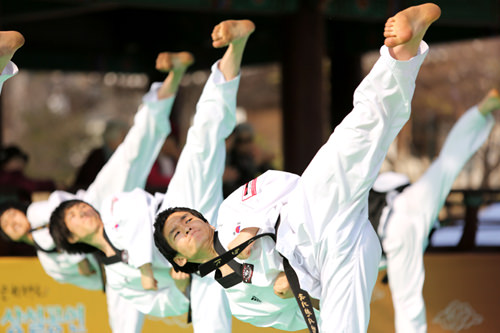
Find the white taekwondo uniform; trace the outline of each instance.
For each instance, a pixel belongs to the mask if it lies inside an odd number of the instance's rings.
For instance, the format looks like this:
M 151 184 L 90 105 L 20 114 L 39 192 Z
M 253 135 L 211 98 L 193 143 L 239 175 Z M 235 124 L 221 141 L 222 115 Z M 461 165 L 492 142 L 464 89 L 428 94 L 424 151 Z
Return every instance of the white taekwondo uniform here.
M 33 228 L 45 225 L 49 222 L 51 213 L 61 202 L 74 199 L 80 199 L 90 204 L 99 211 L 107 196 L 124 191 L 129 191 L 137 187 L 144 188 L 148 174 L 166 138 L 171 130 L 169 118 L 173 103 L 174 97 L 158 100 L 157 93 L 162 83 L 153 83 L 149 92 L 143 97 L 143 101 L 134 118 L 134 123 L 124 140 L 103 167 L 87 190 L 80 190 L 75 194 L 62 191 L 54 191 L 47 200 L 35 202 L 28 207 L 27 214 L 28 219 Z M 86 289 L 101 289 L 102 285 L 99 267 L 92 255 L 84 255 L 61 253 L 48 253 L 41 251 L 37 251 L 38 257 L 46 273 L 60 283 L 70 283 Z M 119 333 L 128 332 L 141 332 L 143 323 L 144 315 L 136 310 L 131 304 L 117 295 L 115 291 L 108 288 L 106 294 L 107 298 L 109 319 L 113 332 Z M 47 227 L 33 232 L 34 241 L 45 250 L 50 250 L 56 247 Z M 97 273 L 90 276 L 82 276 L 78 271 L 78 263 L 85 258 L 89 259 L 92 266 Z
M 289 302 L 281 301 L 276 295 L 272 301 L 274 280 L 282 267 L 278 252 L 287 258 L 297 274 L 302 288 L 321 301 L 321 332 L 362 332 L 367 330 L 369 318 L 369 303 L 377 275 L 381 251 L 379 240 L 368 220 L 367 206 L 369 190 L 374 183 L 389 146 L 409 117 L 416 76 L 428 50 L 427 44 L 422 41 L 417 55 L 408 61 L 398 61 L 392 58 L 387 47 L 381 47 L 381 56 L 373 68 L 354 93 L 354 109 L 336 128 L 327 142 L 318 152 L 300 178 L 284 173 L 274 171 L 265 173 L 233 193 L 224 201 L 219 210 L 218 228 L 222 245 L 226 248 L 237 232 L 249 227 L 259 227 L 259 233 L 272 232 L 279 214 L 281 218 L 275 248 L 268 236 L 255 241 L 249 259 L 243 262 L 254 265 L 253 284 L 241 283 L 226 290 L 234 316 L 256 325 L 277 327 L 288 330 L 301 329 L 297 312 L 282 314 L 290 309 Z M 268 289 L 255 291 L 260 286 Z M 291 323 L 287 327 L 287 314 Z M 252 300 L 254 295 L 259 301 Z
M 106 205 L 100 211 L 106 234 L 113 246 L 127 252 L 128 262 L 117 262 L 105 266 L 108 284 L 136 306 L 141 312 L 160 317 L 179 315 L 189 311 L 189 299 L 178 290 L 170 274 L 171 266 L 155 246 L 153 239 L 153 225 L 157 213 L 171 207 L 193 207 L 215 221 L 219 205 L 222 201 L 222 176 L 225 165 L 225 140 L 233 130 L 236 122 L 236 95 L 239 84 L 240 76 L 227 82 L 215 63 L 212 67 L 212 73 L 206 84 L 197 106 L 193 124 L 188 132 L 187 140 L 177 164 L 176 169 L 165 195 L 157 194 L 153 196 L 142 190 L 137 189 L 131 192 L 117 194 L 107 199 Z M 225 294 L 220 286 L 211 278 L 201 279 L 198 275 L 193 274 L 190 296 L 191 300 L 193 328 L 195 332 L 231 332 L 231 315 Z M 139 267 L 147 263 L 152 263 L 154 276 L 158 283 L 158 290 L 143 290 Z
M 413 333 L 422 333 L 427 331 L 425 308 L 422 292 L 425 275 L 423 261 L 423 254 L 428 244 L 428 236 L 449 193 L 456 178 L 469 158 L 479 149 L 489 136 L 494 124 L 494 117 L 490 114 L 484 117 L 476 107 L 471 107 L 457 122 L 448 135 L 439 155 L 423 175 L 414 183 L 408 186 L 400 193 L 395 190 L 404 179 L 401 174 L 384 173 L 380 174 L 373 186 L 374 191 L 387 192 L 386 199 L 388 205 L 384 207 L 377 230 L 382 243 L 386 259 L 388 279 L 395 311 L 395 324 L 396 332 Z
M 5 67 L 1 73 L 0 76 L 0 94 L 2 89 L 2 88 L 5 81 L 18 73 L 18 68 L 11 60 Z

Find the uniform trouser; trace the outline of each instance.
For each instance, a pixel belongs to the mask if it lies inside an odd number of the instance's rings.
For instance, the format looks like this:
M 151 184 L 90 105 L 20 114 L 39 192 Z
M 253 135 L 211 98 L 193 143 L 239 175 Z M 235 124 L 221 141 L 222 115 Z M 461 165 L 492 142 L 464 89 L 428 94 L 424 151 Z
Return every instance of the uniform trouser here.
M 164 198 L 160 212 L 170 207 L 191 207 L 201 212 L 211 223 L 216 221 L 218 208 L 222 201 L 222 176 L 225 166 L 225 140 L 233 130 L 236 123 L 236 96 L 239 83 L 239 77 L 226 82 L 218 68 L 218 62 L 212 68 L 212 75 L 208 80 L 198 103 L 196 113 L 193 124 L 189 130 L 187 140 L 177 164 L 176 169 Z M 210 277 L 202 278 L 194 275 L 191 290 L 191 305 L 193 312 L 193 326 L 195 332 L 230 332 L 232 319 L 228 301 L 221 286 Z
M 425 56 L 421 49 L 427 49 L 427 45 L 422 43 L 419 55 L 406 62 L 393 60 L 385 46 L 381 50 L 381 57 L 354 93 L 354 109 L 335 130 L 326 144 L 320 149 L 307 168 L 299 181 L 301 201 L 306 203 L 305 214 L 311 222 L 305 229 L 312 239 L 313 249 L 309 249 L 313 257 L 311 261 L 305 254 L 307 269 L 320 282 L 321 332 L 366 332 L 369 320 L 369 305 L 372 291 L 376 281 L 381 251 L 379 241 L 367 218 L 367 203 L 368 193 L 374 182 L 390 145 L 409 117 L 416 76 Z M 295 199 L 291 199 L 289 205 L 297 206 Z M 293 219 L 294 212 L 290 210 L 289 215 Z
M 109 320 L 110 327 L 113 333 L 137 333 L 141 332 L 145 315 L 135 309 L 135 306 L 118 294 L 120 293 L 112 288 L 108 287 L 106 290 L 106 296 Z
M 8 79 L 18 73 L 18 69 L 17 67 L 11 60 L 5 67 L 3 70 L 0 74 L 0 94 L 3 87 L 3 83 Z
M 404 333 L 423 332 L 427 331 L 425 308 L 422 292 L 424 279 L 423 253 L 428 243 L 428 235 L 447 197 L 456 178 L 469 158 L 478 150 L 488 137 L 493 125 L 493 119 L 491 115 L 485 117 L 474 107 L 462 116 L 452 129 L 447 138 L 439 156 L 418 181 L 408 187 L 394 199 L 392 212 L 385 226 L 382 244 L 387 257 L 387 269 L 389 281 L 395 312 L 395 322 L 396 332 Z

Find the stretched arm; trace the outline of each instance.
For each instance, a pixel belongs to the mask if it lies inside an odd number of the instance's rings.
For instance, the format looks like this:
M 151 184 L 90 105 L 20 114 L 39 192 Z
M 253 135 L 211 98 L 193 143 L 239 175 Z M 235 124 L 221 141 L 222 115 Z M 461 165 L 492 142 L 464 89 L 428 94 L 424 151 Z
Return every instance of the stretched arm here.
M 137 290 L 123 286 L 119 286 L 119 287 L 111 285 L 112 288 L 119 292 L 121 296 L 130 301 L 137 310 L 145 314 L 160 317 L 176 316 L 188 312 L 189 301 L 180 290 L 176 287 L 173 281 L 170 286 L 161 288 L 157 290 Z
M 246 228 L 241 231 L 235 239 L 229 243 L 228 248 L 230 250 L 234 248 L 248 240 L 257 235 L 259 228 L 255 227 L 249 227 L 251 228 Z M 253 247 L 254 242 L 251 243 L 236 257 L 243 260 L 249 258 L 251 253 L 252 245 Z
M 46 274 L 58 282 L 71 284 L 87 290 L 98 290 L 102 289 L 102 282 L 97 263 L 93 259 L 89 259 L 82 255 L 72 255 L 65 253 L 48 253 L 37 251 L 38 258 Z
M 139 267 L 139 269 L 141 273 L 141 281 L 142 285 L 145 290 L 157 290 L 158 288 L 158 283 L 154 276 L 151 263 L 147 263 Z

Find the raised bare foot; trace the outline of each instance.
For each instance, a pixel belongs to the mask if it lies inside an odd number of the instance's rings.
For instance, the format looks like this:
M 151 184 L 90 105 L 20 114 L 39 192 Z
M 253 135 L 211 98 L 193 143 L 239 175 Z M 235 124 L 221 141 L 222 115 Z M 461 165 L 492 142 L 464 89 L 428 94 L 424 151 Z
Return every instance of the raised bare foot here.
M 172 52 L 162 52 L 157 56 L 156 63 L 156 69 L 162 72 L 168 72 L 172 70 L 185 70 L 194 62 L 194 58 L 192 54 L 188 52 L 180 52 L 176 53 Z
M 12 58 L 14 54 L 24 43 L 24 39 L 23 35 L 16 31 L 0 31 L 0 73 L 4 69 L 7 64 Z
M 500 94 L 498 90 L 496 89 L 491 89 L 478 106 L 479 111 L 484 115 L 486 115 L 494 111 L 499 110 L 500 110 Z
M 246 41 L 250 35 L 255 29 L 255 26 L 253 22 L 249 20 L 227 20 L 220 23 L 214 27 L 212 34 L 212 38 L 213 42 L 212 44 L 214 48 L 220 48 L 226 46 L 231 43 L 236 43 L 242 41 Z
M 429 26 L 441 16 L 441 9 L 436 5 L 432 3 L 427 3 L 417 6 L 410 7 L 398 13 L 394 16 L 388 19 L 385 25 L 384 34 L 386 38 L 384 43 L 387 47 L 391 48 L 390 53 L 398 60 L 407 60 L 416 55 L 419 46 Z

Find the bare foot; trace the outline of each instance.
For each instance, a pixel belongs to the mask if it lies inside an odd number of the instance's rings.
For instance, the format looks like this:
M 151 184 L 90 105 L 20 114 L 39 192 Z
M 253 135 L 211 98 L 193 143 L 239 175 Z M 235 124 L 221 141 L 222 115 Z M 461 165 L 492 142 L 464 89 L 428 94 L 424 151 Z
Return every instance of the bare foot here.
M 478 106 L 479 111 L 485 116 L 490 113 L 497 110 L 500 110 L 500 94 L 498 90 L 496 89 L 491 89 Z
M 231 43 L 236 43 L 242 41 L 246 41 L 250 35 L 255 29 L 255 26 L 253 22 L 249 20 L 227 20 L 220 23 L 214 27 L 212 34 L 212 38 L 213 42 L 212 44 L 214 48 L 220 48 L 226 46 Z
M 156 69 L 162 72 L 168 72 L 175 69 L 184 70 L 188 67 L 194 62 L 194 58 L 192 54 L 188 52 L 180 52 L 176 53 L 170 52 L 163 52 L 158 55 L 156 62 Z
M 24 43 L 24 37 L 19 32 L 15 31 L 0 31 L 0 73 L 4 69 L 7 64 L 12 58 L 14 54 Z
M 398 60 L 409 60 L 417 54 L 418 48 L 429 26 L 441 16 L 441 9 L 436 5 L 431 3 L 427 3 L 422 5 L 410 7 L 398 13 L 394 16 L 388 19 L 385 25 L 384 34 L 385 40 L 384 44 L 390 48 L 391 55 Z

